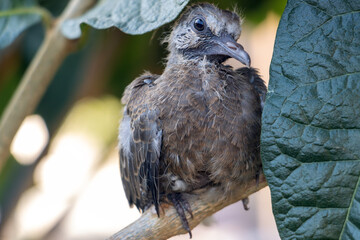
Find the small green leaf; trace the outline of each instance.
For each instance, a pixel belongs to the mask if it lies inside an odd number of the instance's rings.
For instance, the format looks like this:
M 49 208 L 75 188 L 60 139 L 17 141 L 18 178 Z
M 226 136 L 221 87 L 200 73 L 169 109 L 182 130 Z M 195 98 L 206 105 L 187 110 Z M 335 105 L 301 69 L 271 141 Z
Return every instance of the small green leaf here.
M 143 34 L 173 20 L 187 4 L 189 0 L 108 0 L 99 1 L 99 4 L 82 16 L 77 18 L 65 21 L 62 27 L 62 31 L 65 37 L 71 39 L 75 39 L 81 36 L 80 24 L 85 23 L 97 29 L 104 29 L 112 27 L 116 27 L 128 34 Z
M 0 49 L 4 48 L 11 44 L 19 35 L 19 34 L 32 25 L 42 20 L 41 19 L 39 12 L 34 6 L 36 5 L 34 0 L 1 0 L 0 3 Z
M 262 140 L 262 157 L 264 169 L 271 191 L 274 213 L 281 239 L 360 239 L 360 64 L 360 0 L 334 0 L 330 1 L 310 0 L 289 0 L 280 22 L 278 29 L 270 73 L 269 91 L 263 115 Z

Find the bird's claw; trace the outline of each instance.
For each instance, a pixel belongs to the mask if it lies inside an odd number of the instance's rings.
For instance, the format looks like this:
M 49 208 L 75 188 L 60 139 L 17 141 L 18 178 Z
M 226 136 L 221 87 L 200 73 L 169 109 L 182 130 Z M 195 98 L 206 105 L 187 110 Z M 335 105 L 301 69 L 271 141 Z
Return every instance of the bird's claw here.
M 167 198 L 172 202 L 175 209 L 182 223 L 183 228 L 189 233 L 190 238 L 191 240 L 192 236 L 191 230 L 189 226 L 188 221 L 186 217 L 185 211 L 189 213 L 192 219 L 193 217 L 191 207 L 187 200 L 183 199 L 181 193 L 172 193 L 167 195 Z
M 246 209 L 246 211 L 249 210 L 249 205 L 248 207 L 249 202 L 249 198 L 247 197 L 243 199 L 242 200 L 243 205 L 245 211 Z

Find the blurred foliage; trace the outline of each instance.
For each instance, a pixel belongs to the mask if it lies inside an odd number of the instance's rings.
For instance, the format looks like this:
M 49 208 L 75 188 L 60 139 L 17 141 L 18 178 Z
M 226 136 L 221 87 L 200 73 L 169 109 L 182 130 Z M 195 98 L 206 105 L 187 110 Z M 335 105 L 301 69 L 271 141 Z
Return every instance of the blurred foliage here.
M 152 32 L 135 36 L 126 35 L 115 28 L 100 30 L 89 29 L 89 34 L 83 36 L 85 44 L 77 52 L 67 57 L 52 82 L 35 112 L 43 117 L 48 127 L 51 139 L 62 123 L 69 108 L 78 100 L 88 96 L 99 97 L 109 94 L 120 98 L 125 87 L 135 78 L 146 70 L 160 74 L 163 68 L 166 55 L 166 46 L 161 46 L 160 41 L 170 30 L 171 23 Z M 28 29 L 7 48 L 0 50 L 0 114 L 1 114 L 39 47 L 44 37 L 44 27 L 39 23 Z M 32 183 L 32 173 L 40 158 L 33 164 L 28 166 L 21 166 L 11 156 L 0 173 L 0 207 L 2 218 L 0 225 L 0 232 L 2 226 L 15 206 L 21 192 Z M 263 20 L 269 11 L 281 14 L 285 6 L 286 0 L 262 0 L 256 1 L 244 0 L 209 1 L 216 4 L 221 8 L 238 9 L 246 16 L 246 23 L 255 25 Z M 56 17 L 61 13 L 68 2 L 67 0 L 38 0 L 39 5 L 46 8 Z M 191 4 L 201 1 L 190 1 Z
M 4 225 L 3 225 L 9 216 L 17 200 L 16 196 L 19 196 L 27 188 L 31 185 L 31 181 L 23 181 L 26 180 L 31 179 L 32 171 L 35 166 L 26 166 L 22 165 L 15 160 L 11 155 L 8 160 L 5 165 L 4 165 L 0 175 L 0 207 L 1 212 L 0 233 Z
M 118 123 L 121 116 L 121 111 L 122 107 L 118 99 L 110 95 L 106 95 L 100 98 L 86 98 L 79 100 L 66 117 L 59 131 L 73 132 L 82 133 L 94 139 L 96 142 L 97 147 L 102 149 L 112 145 L 115 141 L 118 134 L 112 130 L 119 128 L 118 127 Z
M 225 9 L 235 10 L 244 16 L 245 16 L 246 22 L 255 24 L 259 23 L 264 20 L 268 12 L 271 11 L 279 15 L 281 15 L 285 7 L 287 0 L 259 0 L 255 1 L 249 0 L 236 0 L 238 1 L 230 0 L 224 0 L 218 1 L 214 0 L 210 0 L 206 2 L 210 2 L 213 3 L 219 7 Z M 198 1 L 192 1 L 189 3 L 204 2 L 200 0 Z
M 55 17 L 60 15 L 66 6 L 68 4 L 69 0 L 37 0 L 38 4 L 42 7 L 46 8 L 47 9 L 51 12 L 54 17 L 55 15 Z

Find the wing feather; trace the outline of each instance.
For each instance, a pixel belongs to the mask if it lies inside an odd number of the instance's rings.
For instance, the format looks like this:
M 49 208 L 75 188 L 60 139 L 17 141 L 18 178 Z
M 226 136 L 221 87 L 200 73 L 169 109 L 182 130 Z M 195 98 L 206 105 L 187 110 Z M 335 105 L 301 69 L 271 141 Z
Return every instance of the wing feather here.
M 162 139 L 162 131 L 160 127 L 160 122 L 157 111 L 149 106 L 146 102 L 144 91 L 150 91 L 151 87 L 145 85 L 154 84 L 151 79 L 140 77 L 134 81 L 133 89 L 127 89 L 126 95 L 127 106 L 124 110 L 123 120 L 120 125 L 119 134 L 119 146 L 120 166 L 122 181 L 126 196 L 129 202 L 130 206 L 134 205 L 143 211 L 149 206 L 154 204 L 159 215 L 159 200 L 160 196 L 159 181 L 159 162 Z M 138 105 L 132 104 L 141 102 Z

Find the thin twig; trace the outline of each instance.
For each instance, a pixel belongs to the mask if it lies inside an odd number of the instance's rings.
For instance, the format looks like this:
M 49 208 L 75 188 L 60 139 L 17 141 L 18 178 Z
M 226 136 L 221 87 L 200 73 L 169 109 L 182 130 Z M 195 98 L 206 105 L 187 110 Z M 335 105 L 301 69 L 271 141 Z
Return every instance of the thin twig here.
M 75 49 L 76 45 L 76 41 L 66 39 L 61 32 L 61 26 L 64 20 L 75 17 L 82 14 L 91 6 L 95 3 L 95 0 L 71 0 L 61 16 L 47 32 L 44 41 L 41 46 L 24 75 L 16 91 L 12 97 L 3 114 L 0 123 L 0 168 L 9 155 L 9 148 L 12 140 L 18 129 L 25 117 L 33 112 L 41 99 L 47 88 L 61 64 L 67 55 Z
M 153 207 L 146 211 L 138 220 L 111 236 L 108 240 L 126 240 L 135 239 L 139 240 L 152 239 L 162 240 L 163 239 L 167 239 L 173 236 L 181 234 L 186 234 L 186 232 L 183 228 L 175 209 L 171 206 L 164 204 L 162 204 L 163 211 L 159 219 Z M 198 225 L 202 221 L 216 212 L 229 205 L 247 197 L 250 195 L 267 186 L 266 180 L 263 174 L 261 174 L 258 184 L 255 179 L 246 184 L 241 185 L 231 196 L 225 199 L 221 197 L 223 194 L 222 190 L 218 187 L 213 187 L 204 192 L 196 194 L 190 194 L 186 196 L 191 206 L 194 218 L 192 218 L 188 215 L 189 224 L 191 229 Z

